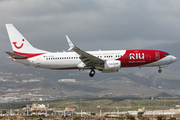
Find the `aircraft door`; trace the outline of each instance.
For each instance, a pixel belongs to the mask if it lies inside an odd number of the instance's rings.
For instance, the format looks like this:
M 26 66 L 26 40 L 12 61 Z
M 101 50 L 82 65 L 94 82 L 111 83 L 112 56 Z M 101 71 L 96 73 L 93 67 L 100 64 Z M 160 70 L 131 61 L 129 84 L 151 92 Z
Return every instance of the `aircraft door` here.
M 40 57 L 38 56 L 39 57 L 30 58 L 30 60 L 29 61 L 34 65 L 32 66 L 39 67 L 40 67 L 41 61 Z
M 158 60 L 160 59 L 160 53 L 159 52 L 155 52 L 155 59 Z
M 37 67 L 40 67 L 41 62 L 41 58 L 39 57 L 38 56 L 35 63 L 37 64 Z

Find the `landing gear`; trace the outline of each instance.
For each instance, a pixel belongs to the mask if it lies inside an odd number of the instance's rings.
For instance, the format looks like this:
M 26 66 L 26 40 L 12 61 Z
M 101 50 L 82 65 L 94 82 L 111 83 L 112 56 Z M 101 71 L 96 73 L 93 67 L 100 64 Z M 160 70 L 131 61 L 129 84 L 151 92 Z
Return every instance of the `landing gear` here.
M 161 73 L 162 71 L 160 66 L 158 72 Z
M 157 71 L 160 73 L 163 71 L 160 69 Z
M 95 74 L 95 70 L 93 69 L 92 68 L 89 74 L 90 77 L 93 77 Z

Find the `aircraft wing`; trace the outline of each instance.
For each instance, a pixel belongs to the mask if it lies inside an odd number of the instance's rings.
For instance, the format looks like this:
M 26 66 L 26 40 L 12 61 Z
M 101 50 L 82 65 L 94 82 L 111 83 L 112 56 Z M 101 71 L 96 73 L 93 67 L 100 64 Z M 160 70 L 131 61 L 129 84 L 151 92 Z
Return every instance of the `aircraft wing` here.
M 6 53 L 10 56 L 15 59 L 27 59 L 27 57 L 25 56 L 20 55 L 13 53 L 7 51 Z
M 88 53 L 82 50 L 75 46 L 69 38 L 67 35 L 66 38 L 70 47 L 70 49 L 68 51 L 72 49 L 79 55 L 81 56 L 79 57 L 84 64 L 86 64 L 87 67 L 95 67 L 96 65 L 100 65 L 104 64 L 104 60 L 103 60 Z

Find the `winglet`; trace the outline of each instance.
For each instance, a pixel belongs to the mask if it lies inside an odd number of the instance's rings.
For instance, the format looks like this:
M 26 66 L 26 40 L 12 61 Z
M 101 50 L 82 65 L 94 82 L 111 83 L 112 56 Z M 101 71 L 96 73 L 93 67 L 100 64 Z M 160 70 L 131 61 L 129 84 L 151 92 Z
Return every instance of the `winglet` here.
M 67 35 L 65 35 L 66 38 L 70 48 L 69 47 L 68 51 L 72 50 L 75 46 L 74 45 Z

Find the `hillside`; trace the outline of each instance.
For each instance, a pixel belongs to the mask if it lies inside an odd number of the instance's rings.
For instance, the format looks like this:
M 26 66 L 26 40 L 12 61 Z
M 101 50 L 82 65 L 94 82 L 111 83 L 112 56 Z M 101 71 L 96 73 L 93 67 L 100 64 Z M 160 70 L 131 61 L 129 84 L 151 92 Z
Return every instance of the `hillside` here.
M 145 68 L 137 69 L 139 68 L 129 69 L 122 69 L 117 73 L 110 73 L 105 74 L 97 71 L 95 76 L 92 78 L 87 75 L 89 71 L 69 70 L 65 71 L 49 70 L 25 66 L 14 62 L 8 61 L 0 64 L 0 76 L 2 80 L 0 82 L 0 93 L 1 97 L 3 97 L 1 101 L 4 101 L 4 97 L 13 97 L 17 100 L 26 100 L 24 101 L 31 100 L 37 100 L 41 99 L 44 100 L 64 98 L 77 98 L 111 97 L 138 97 L 145 98 L 155 96 L 160 93 L 164 92 L 173 96 L 180 96 L 180 87 L 179 89 L 180 81 L 180 71 L 172 71 L 164 68 L 161 74 L 157 73 L 157 68 Z M 61 79 L 75 79 L 77 82 L 57 82 Z M 23 82 L 27 80 L 28 82 Z M 34 81 L 30 83 L 29 81 Z
M 49 101 L 50 108 L 56 108 L 64 111 L 65 107 L 69 107 L 74 108 L 76 112 L 83 111 L 89 112 L 90 110 L 93 112 L 98 112 L 98 114 L 100 109 L 103 112 L 107 112 L 110 110 L 112 111 L 110 112 L 124 111 L 130 110 L 132 111 L 137 110 L 140 108 L 145 107 L 146 110 L 166 110 L 171 108 L 180 109 L 175 106 L 180 104 L 180 103 L 179 99 L 149 99 L 131 98 L 132 99 L 124 98 L 91 98 L 85 99 L 87 98 L 84 98 L 80 99 L 61 99 L 53 100 Z M 26 104 L 31 104 L 34 102 L 21 102 L 17 103 L 7 103 L 1 104 L 0 102 L 0 109 L 20 109 L 26 106 Z M 42 101 L 44 102 L 39 102 L 37 103 L 42 104 L 47 105 L 47 101 Z

